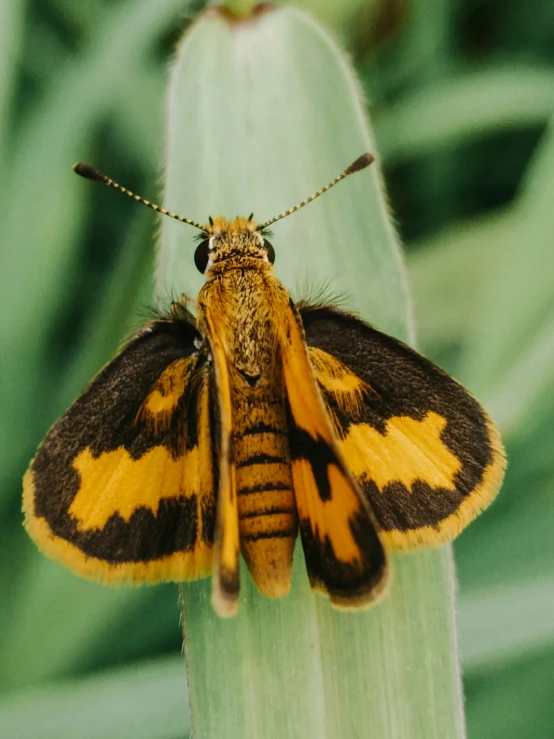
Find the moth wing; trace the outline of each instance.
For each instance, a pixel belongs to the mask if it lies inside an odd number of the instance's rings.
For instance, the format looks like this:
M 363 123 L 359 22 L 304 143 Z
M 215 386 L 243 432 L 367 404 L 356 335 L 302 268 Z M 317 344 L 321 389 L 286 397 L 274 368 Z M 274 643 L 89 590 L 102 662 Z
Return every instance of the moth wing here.
M 217 493 L 217 505 L 212 589 L 212 603 L 217 613 L 224 617 L 235 615 L 238 610 L 238 601 L 240 584 L 239 569 L 239 553 L 240 547 L 238 511 L 235 468 L 232 452 L 232 411 L 230 381 L 224 345 L 224 331 L 218 319 L 218 315 L 207 306 L 203 306 L 202 313 L 212 356 L 214 384 L 213 393 L 217 398 L 217 402 L 212 405 L 215 411 L 214 426 L 217 434 L 219 454 Z
M 300 319 L 291 305 L 281 328 L 281 353 L 288 408 L 289 438 L 293 484 L 306 563 L 311 585 L 316 590 L 327 594 L 335 607 L 346 609 L 361 607 L 375 601 L 385 588 L 387 580 L 387 563 L 370 508 L 363 498 L 344 461 L 323 403 L 311 368 Z
M 83 576 L 113 584 L 192 579 L 209 574 L 211 567 L 216 504 L 213 493 L 214 447 L 211 436 L 207 371 L 193 344 L 199 336 L 193 324 L 183 320 L 158 320 L 146 325 L 98 375 L 46 436 L 24 477 L 24 500 L 25 526 L 41 550 Z
M 382 541 L 388 548 L 400 550 L 418 547 L 438 546 L 452 540 L 493 500 L 501 485 L 505 463 L 505 456 L 495 424 L 472 396 L 458 383 L 429 361 L 401 342 L 375 329 L 349 314 L 333 308 L 319 307 L 301 309 L 311 361 L 326 405 L 338 436 L 341 452 L 364 492 L 378 521 Z

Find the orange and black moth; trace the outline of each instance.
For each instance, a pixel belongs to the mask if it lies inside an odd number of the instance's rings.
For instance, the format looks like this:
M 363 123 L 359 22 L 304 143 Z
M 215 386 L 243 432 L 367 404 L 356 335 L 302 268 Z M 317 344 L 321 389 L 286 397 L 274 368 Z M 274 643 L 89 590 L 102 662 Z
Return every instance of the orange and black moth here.
M 233 615 L 238 609 L 240 553 L 260 593 L 277 598 L 289 592 L 293 552 L 299 533 L 311 586 L 338 608 L 354 609 L 370 605 L 384 592 L 388 578 L 387 551 L 439 546 L 452 540 L 493 499 L 501 484 L 505 457 L 494 422 L 464 388 L 415 351 L 349 313 L 329 305 L 294 304 L 273 271 L 274 252 L 266 237 L 267 226 L 303 206 L 346 176 L 366 167 L 374 158 L 365 154 L 319 193 L 259 227 L 251 218 L 213 218 L 204 226 L 153 206 L 87 165 L 75 165 L 79 174 L 106 183 L 161 212 L 200 228 L 201 242 L 195 253 L 195 265 L 207 276 L 193 317 L 184 300 L 173 303 L 167 315 L 147 323 L 102 370 L 45 437 L 24 479 L 25 527 L 42 550 L 81 575 L 110 584 L 190 580 L 212 574 L 214 607 L 221 616 Z

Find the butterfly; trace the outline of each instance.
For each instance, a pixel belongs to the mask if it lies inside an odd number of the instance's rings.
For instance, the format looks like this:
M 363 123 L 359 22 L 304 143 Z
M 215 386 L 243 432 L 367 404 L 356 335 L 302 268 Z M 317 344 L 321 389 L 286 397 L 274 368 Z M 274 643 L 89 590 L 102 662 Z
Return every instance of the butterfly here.
M 155 210 L 199 229 L 201 238 L 193 261 L 206 278 L 193 316 L 184 300 L 174 302 L 167 313 L 144 325 L 98 375 L 48 433 L 24 477 L 25 526 L 39 548 L 78 574 L 110 584 L 190 580 L 212 574 L 214 607 L 221 616 L 234 615 L 238 610 L 240 553 L 260 593 L 277 598 L 289 592 L 294 545 L 300 533 L 310 585 L 339 609 L 359 609 L 376 601 L 385 590 L 389 571 L 386 552 L 439 546 L 454 539 L 495 496 L 502 481 L 505 459 L 497 428 L 482 408 L 462 386 L 414 350 L 349 313 L 331 305 L 295 304 L 273 271 L 275 252 L 268 240 L 268 226 L 301 208 L 346 177 L 367 167 L 374 157 L 366 153 L 321 191 L 260 226 L 250 218 L 211 218 L 205 226 L 170 212 L 139 197 L 87 164 L 74 165 L 78 174 L 113 187 Z

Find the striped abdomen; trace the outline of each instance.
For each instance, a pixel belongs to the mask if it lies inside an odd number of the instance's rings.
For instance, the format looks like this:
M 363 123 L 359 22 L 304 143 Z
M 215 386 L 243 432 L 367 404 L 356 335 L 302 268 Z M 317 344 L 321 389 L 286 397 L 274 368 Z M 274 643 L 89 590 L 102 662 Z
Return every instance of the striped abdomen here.
M 293 551 L 297 532 L 297 517 L 290 466 L 285 414 L 282 403 L 278 401 L 258 401 L 254 404 L 246 401 L 234 416 L 234 449 L 241 549 L 253 579 L 260 591 L 267 595 L 277 597 L 289 591 Z

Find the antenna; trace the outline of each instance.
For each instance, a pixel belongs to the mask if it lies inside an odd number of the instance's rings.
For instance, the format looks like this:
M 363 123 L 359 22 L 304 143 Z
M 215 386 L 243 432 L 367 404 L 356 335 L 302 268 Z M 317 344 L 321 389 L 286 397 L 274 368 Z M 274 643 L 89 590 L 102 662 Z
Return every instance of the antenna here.
M 370 153 L 365 153 L 357 159 L 345 170 L 328 184 L 324 187 L 300 203 L 276 216 L 260 226 L 257 226 L 258 230 L 263 230 L 279 220 L 288 216 L 297 211 L 323 194 L 333 187 L 339 182 L 348 176 L 364 169 L 375 161 L 375 157 Z
M 143 198 L 124 187 L 90 165 L 81 162 L 73 165 L 73 170 L 79 175 L 90 180 L 102 183 L 123 193 L 138 202 L 157 212 L 181 222 L 193 226 L 201 231 L 206 232 L 203 225 L 167 210 Z

